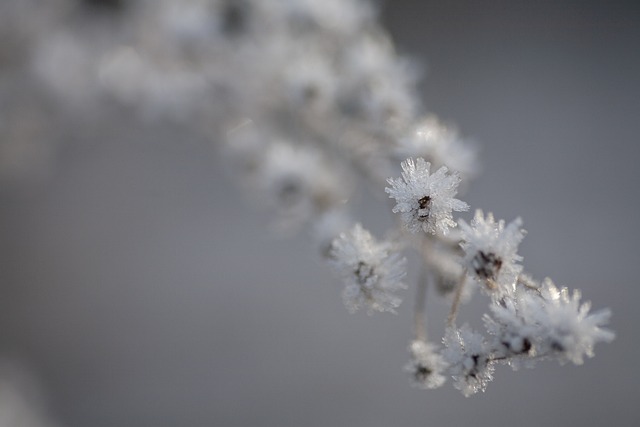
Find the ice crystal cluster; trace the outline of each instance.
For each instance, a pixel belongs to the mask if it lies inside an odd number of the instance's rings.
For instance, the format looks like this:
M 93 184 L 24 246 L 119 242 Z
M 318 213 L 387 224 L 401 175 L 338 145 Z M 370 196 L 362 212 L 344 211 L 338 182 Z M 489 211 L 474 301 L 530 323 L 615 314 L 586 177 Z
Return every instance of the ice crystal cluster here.
M 376 311 L 393 311 L 400 305 L 401 299 L 393 293 L 406 287 L 400 280 L 405 276 L 404 265 L 407 261 L 393 250 L 391 243 L 387 242 L 378 243 L 368 231 L 363 229 L 360 224 L 356 224 L 352 229 L 339 235 L 333 242 L 329 257 L 337 271 L 340 271 L 345 281 L 346 286 L 343 292 L 343 299 L 346 306 L 352 313 L 365 306 L 369 312 Z
M 454 127 L 423 110 L 416 87 L 418 73 L 411 60 L 398 55 L 389 36 L 379 25 L 374 5 L 363 0 L 145 0 L 112 2 L 109 13 L 97 14 L 71 0 L 56 0 L 49 13 L 32 14 L 37 1 L 3 2 L 0 9 L 3 37 L 9 35 L 1 53 L 5 66 L 0 71 L 38 80 L 56 102 L 81 129 L 87 113 L 97 110 L 106 121 L 116 105 L 149 126 L 158 121 L 171 121 L 184 131 L 213 141 L 254 202 L 273 211 L 271 223 L 283 231 L 309 230 L 320 251 L 344 280 L 343 301 L 349 311 L 396 312 L 407 288 L 403 251 L 416 251 L 425 273 L 416 285 L 415 336 L 409 347 L 408 370 L 413 384 L 426 389 L 441 387 L 448 377 L 466 397 L 485 389 L 494 376 L 496 365 L 530 366 L 543 359 L 580 364 L 593 354 L 595 343 L 612 341 L 614 334 L 605 328 L 611 314 L 606 310 L 591 312 L 589 303 L 582 303 L 580 292 L 557 287 L 549 278 L 538 282 L 525 273 L 518 248 L 525 235 L 520 218 L 508 223 L 478 209 L 470 224 L 455 216 L 470 207 L 457 197 L 479 170 L 475 147 Z M 379 208 L 391 210 L 398 219 L 395 226 L 374 238 L 351 210 L 352 195 L 369 191 L 389 198 Z M 425 326 L 427 286 L 450 300 L 451 308 L 442 340 L 429 337 Z M 489 302 L 487 313 L 475 328 L 457 324 L 457 315 L 472 289 L 479 288 Z M 36 143 L 45 132 L 28 133 L 11 121 L 0 121 L 1 143 L 20 153 L 19 147 Z M 2 109 L 29 95 L 15 92 L 2 85 Z M 16 23 L 39 17 L 30 32 Z M 48 103 L 36 103 L 30 114 L 39 115 Z
M 456 194 L 460 178 L 457 173 L 448 174 L 447 166 L 443 166 L 430 175 L 430 163 L 419 157 L 415 163 L 411 157 L 401 164 L 403 170 L 401 179 L 388 178 L 388 182 L 392 186 L 384 189 L 397 203 L 393 209 L 393 213 L 401 213 L 402 220 L 408 230 L 414 233 L 422 231 L 433 234 L 440 233 L 447 234 L 449 229 L 456 226 L 452 215 L 452 211 L 464 211 L 468 209 L 468 204 L 452 197 Z

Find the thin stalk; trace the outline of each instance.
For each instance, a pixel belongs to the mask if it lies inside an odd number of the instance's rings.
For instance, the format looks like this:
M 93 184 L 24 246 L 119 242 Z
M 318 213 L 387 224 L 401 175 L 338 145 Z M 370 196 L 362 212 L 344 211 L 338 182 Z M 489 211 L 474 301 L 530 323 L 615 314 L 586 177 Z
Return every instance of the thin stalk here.
M 426 311 L 427 291 L 429 280 L 429 273 L 427 263 L 425 260 L 430 256 L 431 246 L 428 237 L 424 237 L 421 248 L 422 261 L 420 273 L 417 284 L 416 297 L 414 307 L 414 327 L 415 339 L 420 341 L 427 342 L 427 322 Z
M 414 331 L 416 340 L 427 342 L 427 330 L 426 325 L 427 321 L 426 314 L 426 300 L 427 296 L 428 274 L 427 269 L 425 264 L 422 264 L 421 271 L 418 279 L 416 297 L 414 308 Z
M 462 293 L 466 280 L 467 272 L 465 268 L 462 274 L 458 284 L 455 292 L 454 297 L 450 311 L 447 321 L 447 326 L 452 327 L 455 323 L 460 303 Z

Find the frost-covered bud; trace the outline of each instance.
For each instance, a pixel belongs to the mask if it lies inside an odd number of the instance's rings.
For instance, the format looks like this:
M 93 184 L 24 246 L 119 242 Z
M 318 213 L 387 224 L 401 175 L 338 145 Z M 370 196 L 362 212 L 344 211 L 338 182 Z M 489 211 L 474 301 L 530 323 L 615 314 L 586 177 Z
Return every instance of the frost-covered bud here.
M 255 185 L 260 192 L 260 196 L 268 203 L 277 208 L 284 223 L 282 225 L 298 225 L 309 221 L 340 204 L 347 196 L 347 188 L 335 168 L 330 168 L 322 154 L 313 148 L 305 146 L 297 146 L 283 142 L 277 142 L 269 146 L 255 176 Z
M 403 369 L 411 375 L 411 384 L 415 387 L 426 389 L 433 389 L 438 388 L 446 382 L 446 377 L 443 375 L 448 366 L 443 357 L 439 354 L 437 346 L 431 343 L 420 340 L 414 340 L 409 347 L 411 358 L 409 363 Z
M 294 1 L 285 1 L 271 2 L 274 9 L 278 8 L 277 13 L 281 14 L 287 24 L 291 26 L 293 30 L 300 34 L 309 34 L 343 38 L 355 36 L 361 32 L 364 26 L 370 24 L 375 16 L 375 11 L 369 2 L 363 1 L 325 0 L 321 1 L 313 0 L 298 0 Z
M 406 289 L 406 285 L 401 281 L 406 274 L 404 270 L 406 259 L 394 252 L 391 244 L 387 242 L 377 242 L 373 236 L 358 223 L 349 231 L 341 234 L 333 242 L 330 254 L 330 260 L 334 267 L 342 276 L 346 286 L 342 294 L 345 305 L 350 312 L 354 312 L 363 307 L 367 308 L 368 314 L 378 311 L 394 312 L 402 300 L 393 293 L 401 289 Z
M 398 140 L 397 154 L 403 157 L 422 157 L 428 160 L 436 167 L 445 165 L 455 171 L 459 172 L 464 176 L 473 176 L 477 171 L 477 155 L 475 147 L 466 141 L 460 138 L 456 129 L 445 125 L 435 115 L 429 115 L 417 123 L 408 134 Z
M 609 310 L 603 310 L 589 315 L 590 303 L 580 304 L 580 292 L 575 290 L 571 296 L 567 288 L 558 289 L 550 279 L 546 279 L 536 290 L 525 287 L 519 287 L 512 293 L 495 300 L 491 307 L 492 315 L 483 317 L 489 333 L 495 338 L 494 350 L 515 369 L 521 365 L 532 366 L 536 359 L 555 358 L 564 363 L 568 361 L 582 365 L 584 356 L 592 357 L 594 344 L 601 341 L 608 342 L 614 338 L 614 333 L 601 327 L 608 322 L 610 315 Z
M 294 55 L 290 64 L 287 65 L 282 76 L 284 80 L 284 91 L 293 108 L 304 108 L 316 112 L 323 112 L 334 106 L 337 89 L 337 83 L 338 77 L 332 68 L 328 58 L 320 52 L 307 52 L 303 55 Z
M 541 293 L 546 302 L 539 311 L 537 321 L 540 326 L 540 334 L 539 341 L 540 352 L 547 352 L 559 358 L 560 362 L 570 361 L 577 365 L 583 364 L 584 356 L 593 357 L 593 348 L 596 342 L 611 342 L 615 336 L 614 332 L 601 327 L 607 324 L 611 315 L 610 310 L 605 309 L 589 314 L 591 304 L 587 302 L 580 304 L 581 294 L 577 289 L 570 295 L 567 288 L 558 289 L 548 277 L 541 286 Z
M 487 385 L 493 378 L 494 367 L 490 357 L 490 349 L 481 334 L 473 332 L 466 324 L 459 329 L 453 328 L 448 328 L 443 339 L 444 344 L 446 348 L 443 352 L 443 356 L 450 366 L 450 371 L 455 381 L 453 386 L 460 390 L 467 397 L 480 391 L 485 391 Z
M 359 37 L 350 45 L 342 51 L 338 61 L 341 68 L 341 85 L 340 102 L 344 113 L 358 117 L 372 125 L 386 123 L 391 120 L 405 124 L 413 121 L 419 103 L 415 95 L 415 89 L 418 73 L 413 63 L 397 56 L 389 39 L 376 32 L 375 36 L 370 34 Z
M 527 367 L 533 367 L 533 357 L 537 355 L 538 348 L 535 344 L 538 331 L 538 326 L 532 318 L 531 311 L 538 311 L 537 307 L 544 302 L 537 294 L 519 288 L 513 294 L 494 300 L 490 307 L 492 316 L 485 314 L 483 318 L 487 330 L 494 340 L 492 347 L 499 357 L 504 359 L 514 370 L 519 368 L 523 361 Z
M 465 263 L 469 272 L 493 289 L 496 285 L 507 291 L 513 290 L 518 276 L 523 268 L 516 263 L 522 259 L 517 253 L 518 246 L 524 237 L 526 233 L 521 227 L 522 223 L 521 219 L 517 218 L 506 226 L 503 220 L 496 222 L 492 214 L 488 213 L 485 219 L 481 210 L 477 210 L 470 226 L 460 218 L 459 223 L 462 234 L 462 241 L 461 245 L 465 253 Z
M 394 213 L 401 213 L 402 219 L 407 229 L 413 233 L 422 231 L 433 234 L 438 232 L 446 235 L 450 227 L 457 226 L 452 217 L 452 211 L 464 211 L 468 209 L 468 205 L 464 202 L 454 198 L 460 179 L 459 175 L 455 172 L 449 174 L 447 168 L 443 166 L 434 173 L 430 174 L 430 163 L 421 158 L 415 161 L 410 158 L 400 164 L 403 170 L 401 178 L 390 178 L 386 181 L 392 186 L 385 189 L 390 198 L 394 198 L 397 203 L 393 209 Z

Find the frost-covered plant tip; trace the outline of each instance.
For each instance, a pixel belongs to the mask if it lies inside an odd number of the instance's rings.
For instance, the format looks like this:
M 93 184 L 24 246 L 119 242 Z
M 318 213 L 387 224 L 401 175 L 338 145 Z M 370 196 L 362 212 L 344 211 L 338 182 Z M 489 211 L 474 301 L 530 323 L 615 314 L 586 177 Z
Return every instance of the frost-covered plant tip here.
M 466 188 L 478 169 L 475 149 L 454 128 L 422 110 L 416 87 L 417 73 L 411 61 L 396 54 L 392 41 L 378 23 L 374 6 L 359 0 L 139 0 L 126 3 L 116 16 L 112 38 L 76 37 L 68 19 L 61 20 L 51 37 L 35 38 L 33 52 L 36 74 L 71 106 L 91 93 L 93 103 L 117 101 L 147 120 L 172 120 L 187 132 L 196 132 L 218 143 L 244 182 L 253 199 L 273 208 L 279 230 L 310 229 L 321 252 L 344 280 L 343 299 L 348 311 L 396 312 L 407 285 L 403 251 L 417 251 L 423 272 L 416 284 L 414 337 L 409 346 L 409 363 L 405 366 L 414 385 L 428 389 L 441 387 L 448 377 L 465 396 L 484 390 L 493 378 L 496 365 L 531 366 L 542 359 L 579 364 L 592 355 L 595 343 L 612 341 L 614 333 L 604 328 L 611 314 L 607 310 L 591 312 L 579 292 L 557 287 L 551 280 L 535 280 L 525 273 L 518 248 L 526 234 L 519 218 L 508 223 L 478 209 L 469 224 L 455 215 L 470 209 L 467 203 L 457 198 L 460 187 Z M 398 221 L 392 229 L 369 232 L 349 209 L 352 194 L 371 190 L 391 203 L 379 206 L 394 213 Z M 428 337 L 426 325 L 426 296 L 429 286 L 452 301 L 443 338 Z M 457 324 L 457 314 L 474 287 L 488 296 L 489 308 L 477 328 Z M 74 72 L 59 72 L 75 65 Z
M 430 163 L 421 158 L 414 163 L 413 159 L 409 158 L 401 164 L 403 170 L 401 179 L 390 178 L 388 181 L 391 186 L 384 189 L 397 203 L 393 209 L 393 213 L 401 213 L 402 219 L 407 229 L 413 233 L 422 231 L 433 234 L 439 233 L 448 234 L 449 228 L 457 226 L 452 217 L 452 211 L 468 211 L 468 204 L 453 198 L 456 193 L 460 178 L 457 173 L 447 174 L 448 170 L 446 166 L 442 166 L 435 172 L 430 175 Z
M 354 312 L 363 307 L 367 307 L 368 312 L 379 311 L 395 311 L 394 309 L 400 305 L 401 299 L 392 293 L 407 287 L 400 280 L 405 276 L 404 267 L 406 260 L 393 250 L 389 242 L 378 243 L 368 231 L 364 230 L 360 224 L 356 224 L 353 229 L 342 234 L 334 240 L 329 257 L 336 269 L 342 273 L 346 285 L 343 294 L 344 302 L 349 311 Z

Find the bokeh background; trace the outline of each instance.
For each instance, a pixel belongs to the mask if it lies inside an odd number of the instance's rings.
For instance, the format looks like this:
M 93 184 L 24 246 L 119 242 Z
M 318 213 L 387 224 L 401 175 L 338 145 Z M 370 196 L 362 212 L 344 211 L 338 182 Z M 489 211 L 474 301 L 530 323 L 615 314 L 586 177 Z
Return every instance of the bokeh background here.
M 259 426 L 603 426 L 637 426 L 640 420 L 637 392 L 640 375 L 638 248 L 640 97 L 640 3 L 631 1 L 450 1 L 387 0 L 380 15 L 402 51 L 420 59 L 424 69 L 423 99 L 428 109 L 455 123 L 480 146 L 483 169 L 463 198 L 474 208 L 489 210 L 508 220 L 521 215 L 529 233 L 520 249 L 527 270 L 537 277 L 551 276 L 557 284 L 581 289 L 595 309 L 611 307 L 616 341 L 596 347 L 596 357 L 579 367 L 545 363 L 519 373 L 502 366 L 486 392 L 466 399 L 449 385 L 430 393 L 410 388 L 403 370 L 411 333 L 411 288 L 398 315 L 348 314 L 340 301 L 340 285 L 305 234 L 284 240 L 268 232 L 269 215 L 246 201 L 223 160 L 207 143 L 189 138 L 177 127 L 139 122 L 125 112 L 113 111 L 116 121 L 92 123 L 92 129 L 65 141 L 45 173 L 23 180 L 2 181 L 0 197 L 0 353 L 28 368 L 38 382 L 54 425 L 72 427 Z M 387 206 L 363 194 L 363 224 L 375 230 L 388 222 Z M 447 304 L 432 297 L 429 302 L 430 333 L 441 334 Z M 464 320 L 478 323 L 486 302 L 480 298 L 465 308 Z

